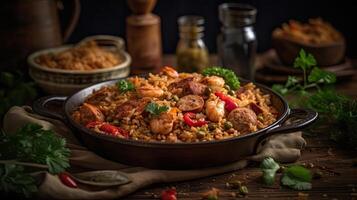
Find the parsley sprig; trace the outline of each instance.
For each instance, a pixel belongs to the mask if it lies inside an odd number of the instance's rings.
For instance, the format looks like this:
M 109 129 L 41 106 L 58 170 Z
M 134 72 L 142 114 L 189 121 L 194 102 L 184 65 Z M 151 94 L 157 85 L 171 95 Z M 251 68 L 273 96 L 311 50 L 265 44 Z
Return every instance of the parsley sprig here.
M 23 195 L 27 198 L 31 197 L 33 193 L 37 192 L 37 186 L 36 186 L 34 177 L 24 171 L 24 167 L 23 166 L 19 166 L 14 164 L 6 163 L 7 164 L 0 165 L 0 175 L 1 179 L 0 186 L 0 191 L 5 191 L 3 192 L 8 193 L 13 192 L 18 194 Z
M 134 90 L 135 88 L 134 84 L 126 80 L 121 80 L 117 82 L 118 90 L 119 88 L 120 92 L 124 93 L 125 92 Z
M 230 86 L 231 89 L 235 90 L 239 88 L 240 87 L 240 83 L 238 78 L 235 73 L 231 70 L 221 67 L 212 67 L 204 69 L 202 74 L 207 76 L 212 75 L 219 76 L 223 78 L 228 86 Z
M 295 59 L 294 64 L 294 68 L 300 68 L 303 72 L 303 84 L 300 84 L 299 79 L 294 76 L 289 76 L 285 84 L 284 85 L 280 84 L 274 84 L 272 87 L 273 90 L 283 95 L 292 94 L 296 94 L 302 98 L 297 98 L 297 102 L 302 102 L 304 96 L 306 100 L 310 94 L 307 90 L 313 88 L 320 90 L 320 86 L 328 85 L 332 84 L 336 82 L 336 76 L 332 73 L 321 69 L 316 66 L 317 64 L 315 59 L 312 54 L 308 53 L 307 54 L 302 48 L 297 58 Z M 291 104 L 295 104 L 292 101 Z
M 336 76 L 332 73 L 316 67 L 317 64 L 314 58 L 311 54 L 306 54 L 304 50 L 301 50 L 294 63 L 294 67 L 302 69 L 304 76 L 304 83 L 300 84 L 297 78 L 293 76 L 289 76 L 287 81 L 284 85 L 278 84 L 273 85 L 272 89 L 287 97 L 293 97 L 288 103 L 293 107 L 306 107 L 319 112 L 319 121 L 324 122 L 322 127 L 321 123 L 317 123 L 307 131 L 321 131 L 329 133 L 331 139 L 335 141 L 343 147 L 347 147 L 353 149 L 357 149 L 357 100 L 340 94 L 333 90 L 332 86 L 336 81 Z M 310 71 L 309 75 L 306 74 Z
M 36 191 L 37 186 L 35 184 L 34 180 L 26 170 L 26 167 L 46 169 L 53 174 L 57 174 L 64 171 L 65 169 L 69 167 L 69 159 L 68 159 L 70 152 L 65 146 L 66 144 L 65 139 L 59 137 L 51 130 L 44 130 L 39 124 L 28 124 L 20 128 L 15 134 L 9 134 L 3 133 L 0 139 L 0 182 L 0 190 L 6 192 L 11 192 L 20 193 L 27 197 L 32 193 Z
M 150 103 L 146 106 L 145 111 L 146 111 L 155 116 L 160 115 L 160 114 L 169 110 L 169 107 L 165 105 L 164 106 L 160 106 L 159 104 L 152 102 Z

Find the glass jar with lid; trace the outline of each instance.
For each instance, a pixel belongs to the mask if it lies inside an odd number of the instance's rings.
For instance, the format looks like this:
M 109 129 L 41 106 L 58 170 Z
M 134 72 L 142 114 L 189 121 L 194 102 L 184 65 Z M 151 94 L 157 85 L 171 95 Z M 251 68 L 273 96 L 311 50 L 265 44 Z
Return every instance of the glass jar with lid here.
M 242 77 L 250 80 L 254 80 L 254 76 L 255 70 L 254 65 L 254 61 L 256 53 L 257 43 L 255 32 L 253 26 L 255 22 L 257 10 L 252 6 L 244 4 L 232 3 L 224 3 L 219 6 L 219 17 L 222 24 L 221 30 L 221 34 L 218 36 L 217 41 L 218 52 L 220 63 L 224 66 L 233 70 L 237 74 Z
M 204 33 L 204 28 L 203 26 L 204 22 L 204 18 L 199 16 L 183 16 L 178 19 L 180 39 L 178 43 L 176 51 L 177 63 L 177 67 L 179 71 L 186 72 L 199 72 L 209 65 L 209 54 L 207 49 L 203 40 Z

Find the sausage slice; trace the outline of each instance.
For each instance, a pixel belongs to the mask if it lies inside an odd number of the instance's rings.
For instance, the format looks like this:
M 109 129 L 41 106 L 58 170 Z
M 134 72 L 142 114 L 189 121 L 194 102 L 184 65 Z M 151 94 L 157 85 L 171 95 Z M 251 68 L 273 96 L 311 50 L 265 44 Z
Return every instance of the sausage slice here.
M 182 111 L 201 111 L 204 105 L 204 100 L 201 96 L 195 95 L 187 95 L 183 97 L 177 102 L 177 104 L 178 108 Z

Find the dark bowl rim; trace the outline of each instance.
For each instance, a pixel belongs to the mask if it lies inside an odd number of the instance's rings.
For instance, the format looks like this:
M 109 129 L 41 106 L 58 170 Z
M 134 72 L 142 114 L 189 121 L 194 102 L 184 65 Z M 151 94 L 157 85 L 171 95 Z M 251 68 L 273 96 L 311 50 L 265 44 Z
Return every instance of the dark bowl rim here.
M 92 130 L 88 129 L 81 125 L 77 123 L 72 119 L 71 114 L 69 108 L 69 102 L 76 98 L 77 95 L 79 95 L 85 91 L 97 89 L 103 86 L 109 85 L 114 83 L 120 80 L 130 78 L 129 77 L 110 80 L 101 82 L 85 88 L 79 91 L 67 98 L 65 102 L 63 107 L 66 120 L 77 130 L 84 133 L 94 137 L 112 142 L 129 145 L 136 146 L 144 147 L 167 148 L 175 148 L 196 147 L 200 147 L 210 145 L 215 145 L 232 142 L 257 136 L 264 133 L 268 130 L 280 125 L 289 114 L 290 110 L 287 102 L 282 96 L 266 86 L 258 83 L 254 83 L 257 87 L 268 91 L 272 94 L 276 96 L 282 102 L 283 106 L 283 111 L 280 116 L 275 122 L 264 128 L 257 131 L 253 132 L 240 136 L 233 137 L 219 140 L 206 141 L 200 142 L 187 142 L 173 143 L 153 141 L 147 141 L 117 138 L 108 135 L 100 134 Z M 252 82 L 244 79 L 240 78 L 238 79 L 242 82 L 247 83 Z
M 301 42 L 295 39 L 282 37 L 281 36 L 277 36 L 273 34 L 272 35 L 272 39 L 273 43 L 278 40 L 283 41 L 289 42 L 296 45 L 302 46 L 308 48 L 320 49 L 325 48 L 329 48 L 336 47 L 334 48 L 340 47 L 344 47 L 345 49 L 346 44 L 345 40 L 342 36 L 342 40 L 341 41 L 333 42 L 326 44 L 309 44 Z

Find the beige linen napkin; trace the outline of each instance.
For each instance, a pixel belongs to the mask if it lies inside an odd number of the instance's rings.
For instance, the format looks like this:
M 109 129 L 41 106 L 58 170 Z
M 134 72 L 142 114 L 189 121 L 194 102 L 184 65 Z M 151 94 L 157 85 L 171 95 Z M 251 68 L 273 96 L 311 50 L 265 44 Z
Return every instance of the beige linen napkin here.
M 228 165 L 204 169 L 192 170 L 156 170 L 139 167 L 128 166 L 105 159 L 88 150 L 79 143 L 68 128 L 60 121 L 37 115 L 33 113 L 30 107 L 25 106 L 23 107 L 12 107 L 4 117 L 4 130 L 8 133 L 13 133 L 20 127 L 28 123 L 37 123 L 41 125 L 46 129 L 52 129 L 60 136 L 66 138 L 68 147 L 71 151 L 70 163 L 72 167 L 79 168 L 84 171 L 97 170 L 116 169 L 125 173 L 132 181 L 128 184 L 120 186 L 108 188 L 103 188 L 102 190 L 87 188 L 70 188 L 62 184 L 58 177 L 50 174 L 46 173 L 42 183 L 39 187 L 38 195 L 44 198 L 67 199 L 110 199 L 119 198 L 129 194 L 139 189 L 155 183 L 163 183 L 181 181 L 194 179 L 233 171 L 244 168 L 248 165 L 249 160 L 242 160 Z M 260 161 L 266 157 L 271 157 L 280 162 L 295 162 L 300 156 L 300 151 L 306 144 L 305 140 L 301 137 L 301 132 L 288 133 L 290 134 L 277 135 L 270 137 L 264 144 L 259 146 L 257 154 L 249 159 L 255 161 Z

